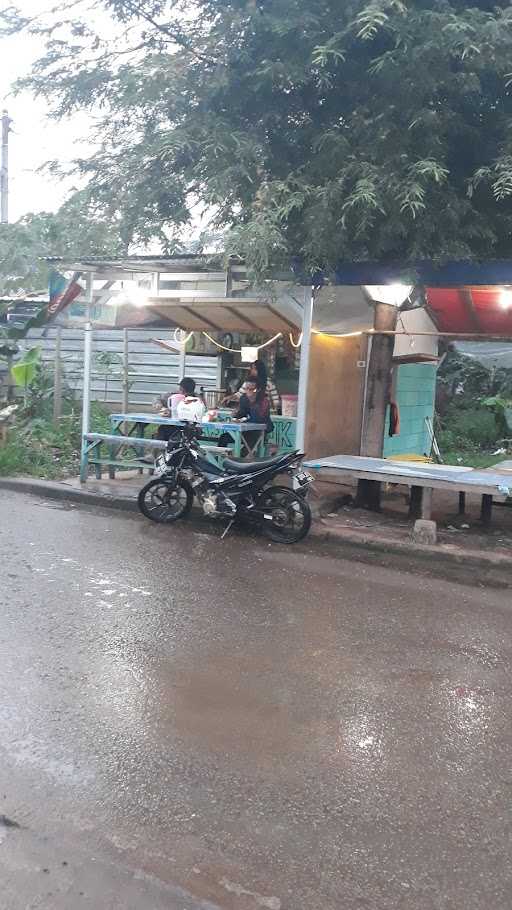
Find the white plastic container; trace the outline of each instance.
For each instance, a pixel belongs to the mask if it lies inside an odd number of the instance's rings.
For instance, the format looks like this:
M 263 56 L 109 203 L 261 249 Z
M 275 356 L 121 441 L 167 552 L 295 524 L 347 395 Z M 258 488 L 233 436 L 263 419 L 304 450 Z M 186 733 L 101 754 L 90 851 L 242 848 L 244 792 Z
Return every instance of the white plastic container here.
M 290 394 L 285 394 L 281 396 L 282 408 L 282 416 L 287 417 L 294 418 L 297 416 L 298 400 L 298 396 Z

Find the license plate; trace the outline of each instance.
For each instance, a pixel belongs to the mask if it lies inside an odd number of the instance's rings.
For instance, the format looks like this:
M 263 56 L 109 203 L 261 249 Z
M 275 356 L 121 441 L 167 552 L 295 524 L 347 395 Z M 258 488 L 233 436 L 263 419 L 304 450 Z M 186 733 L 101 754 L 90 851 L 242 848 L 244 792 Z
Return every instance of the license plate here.
M 293 488 L 296 490 L 300 488 L 313 482 L 314 479 L 313 476 L 306 472 L 299 472 L 293 476 Z

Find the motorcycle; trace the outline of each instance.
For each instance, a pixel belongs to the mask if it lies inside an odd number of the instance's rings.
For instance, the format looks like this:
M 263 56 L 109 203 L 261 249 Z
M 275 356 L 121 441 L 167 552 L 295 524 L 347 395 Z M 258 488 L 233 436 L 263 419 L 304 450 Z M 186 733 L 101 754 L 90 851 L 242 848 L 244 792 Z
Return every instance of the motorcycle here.
M 196 426 L 186 425 L 181 429 L 178 438 L 169 442 L 164 453 L 157 458 L 155 468 L 158 473 L 141 490 L 138 496 L 138 506 L 143 515 L 151 521 L 170 524 L 190 514 L 195 496 L 207 517 L 229 519 L 223 538 L 236 520 L 245 520 L 260 526 L 267 537 L 273 541 L 283 543 L 294 543 L 304 538 L 310 529 L 312 517 L 310 508 L 305 498 L 306 491 L 313 481 L 313 477 L 301 469 L 302 454 L 296 451 L 253 462 L 240 462 L 225 458 L 222 469 L 208 459 L 201 451 L 199 443 L 201 432 Z M 271 483 L 279 474 L 291 477 L 291 486 L 275 486 Z

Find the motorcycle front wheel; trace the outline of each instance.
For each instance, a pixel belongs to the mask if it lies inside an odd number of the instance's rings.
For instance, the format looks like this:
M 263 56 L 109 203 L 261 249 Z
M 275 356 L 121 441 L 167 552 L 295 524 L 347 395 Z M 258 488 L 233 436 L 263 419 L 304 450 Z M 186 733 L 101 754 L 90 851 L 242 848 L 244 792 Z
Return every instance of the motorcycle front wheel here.
M 143 515 L 150 520 L 159 523 L 172 523 L 188 515 L 192 508 L 194 494 L 191 486 L 185 481 L 181 480 L 171 483 L 167 483 L 161 478 L 155 478 L 145 485 L 138 494 L 138 506 Z
M 263 492 L 258 501 L 257 506 L 264 514 L 263 523 L 263 530 L 266 536 L 274 542 L 285 543 L 296 543 L 305 537 L 309 531 L 312 520 L 311 508 L 302 496 L 286 487 L 270 487 Z

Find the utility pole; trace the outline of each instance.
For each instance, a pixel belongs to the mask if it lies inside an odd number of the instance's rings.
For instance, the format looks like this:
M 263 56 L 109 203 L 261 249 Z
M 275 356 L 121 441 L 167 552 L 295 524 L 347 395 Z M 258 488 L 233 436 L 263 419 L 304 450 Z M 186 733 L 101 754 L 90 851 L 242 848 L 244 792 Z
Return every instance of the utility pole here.
M 3 110 L 1 120 L 1 132 L 2 136 L 1 155 L 0 186 L 0 223 L 8 223 L 8 148 L 10 127 L 11 121 L 9 117 L 8 112 Z

